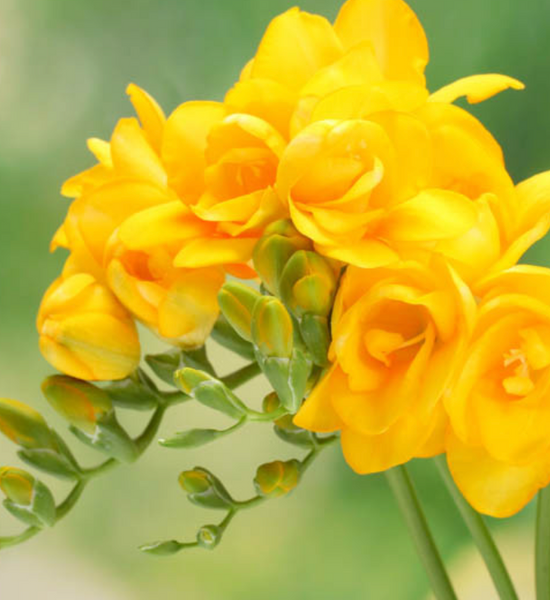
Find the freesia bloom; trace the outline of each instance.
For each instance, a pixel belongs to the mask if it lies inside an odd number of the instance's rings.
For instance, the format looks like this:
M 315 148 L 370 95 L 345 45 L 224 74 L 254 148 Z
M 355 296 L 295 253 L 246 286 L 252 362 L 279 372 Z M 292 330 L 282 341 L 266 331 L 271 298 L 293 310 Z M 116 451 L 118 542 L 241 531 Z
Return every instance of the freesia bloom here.
M 505 167 L 501 149 L 489 132 L 473 117 L 458 107 L 437 102 L 430 102 L 409 114 L 387 111 L 364 116 L 360 110 L 349 113 L 345 107 L 340 108 L 338 119 L 316 121 L 307 127 L 291 141 L 282 157 L 277 180 L 277 191 L 288 205 L 293 222 L 302 233 L 313 240 L 318 251 L 330 257 L 364 268 L 374 268 L 412 259 L 427 262 L 433 252 L 443 254 L 466 281 L 472 285 L 490 271 L 513 265 L 528 247 L 548 231 L 549 178 L 546 174 L 515 188 Z
M 326 118 L 335 107 L 353 105 L 371 113 L 390 108 L 405 111 L 412 110 L 425 102 L 429 95 L 426 87 L 424 71 L 429 59 L 428 43 L 422 26 L 409 6 L 401 0 L 348 0 L 342 7 L 333 26 L 326 18 L 293 8 L 272 20 L 261 41 L 257 53 L 244 69 L 238 82 L 225 98 L 226 104 L 231 111 L 254 114 L 270 122 L 286 136 L 292 138 L 311 121 Z M 522 88 L 522 83 L 504 76 L 491 74 L 464 78 L 438 91 L 434 98 L 441 102 L 450 102 L 466 94 L 471 102 L 480 102 L 509 87 Z
M 383 471 L 417 456 L 433 455 L 442 451 L 445 419 L 441 398 L 462 358 L 472 329 L 476 309 L 474 300 L 468 288 L 441 261 L 435 261 L 427 268 L 413 264 L 396 269 L 380 269 L 364 270 L 349 266 L 338 293 L 332 319 L 332 343 L 329 355 L 332 366 L 320 383 L 316 386 L 295 418 L 295 425 L 317 432 L 341 431 L 341 443 L 346 460 L 354 470 L 360 473 Z
M 484 292 L 474 337 L 461 373 L 452 392 L 445 401 L 452 429 L 447 445 L 447 453 L 450 469 L 462 493 L 478 511 L 497 517 L 510 516 L 523 507 L 539 490 L 550 482 L 550 311 L 550 269 L 530 266 L 517 266 L 488 279 L 482 286 Z
M 217 293 L 225 281 L 225 271 L 220 267 L 211 267 L 191 269 L 174 267 L 174 258 L 181 247 L 183 240 L 177 236 L 169 238 L 169 228 L 151 229 L 150 211 L 142 211 L 126 221 L 112 238 L 107 251 L 107 279 L 109 286 L 123 304 L 134 316 L 169 343 L 189 348 L 203 345 L 211 330 L 218 315 Z M 154 210 L 156 216 L 161 212 L 170 219 L 174 211 L 181 214 L 182 206 L 179 202 L 175 204 L 167 204 Z M 181 228 L 176 233 L 181 233 L 185 230 Z
M 137 367 L 140 357 L 140 346 L 135 323 L 127 311 L 110 291 L 88 274 L 79 274 L 56 280 L 46 292 L 38 314 L 37 325 L 40 336 L 40 349 L 47 361 L 63 373 L 85 380 L 115 380 L 125 378 Z

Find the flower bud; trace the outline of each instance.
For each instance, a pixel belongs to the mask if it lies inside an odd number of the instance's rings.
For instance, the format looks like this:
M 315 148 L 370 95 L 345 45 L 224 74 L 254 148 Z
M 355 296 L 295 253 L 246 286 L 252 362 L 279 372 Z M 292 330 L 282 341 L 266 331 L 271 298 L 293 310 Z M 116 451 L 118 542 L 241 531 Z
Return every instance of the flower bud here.
M 238 334 L 247 341 L 251 341 L 251 329 L 252 315 L 256 302 L 262 296 L 259 292 L 248 286 L 237 282 L 228 282 L 223 286 L 218 295 L 218 300 L 221 311 L 224 316 Z
M 332 309 L 337 281 L 333 268 L 325 258 L 311 251 L 300 250 L 294 253 L 285 266 L 280 278 L 280 291 L 281 297 L 289 309 L 298 319 L 307 314 L 312 314 L 327 317 Z
M 326 366 L 330 339 L 328 316 L 332 310 L 337 283 L 335 272 L 329 262 L 323 257 L 313 252 L 305 251 L 298 251 L 288 261 L 281 276 L 280 289 L 281 298 L 285 304 L 298 321 L 301 335 L 315 363 L 321 366 Z
M 175 380 L 178 386 L 185 393 L 191 396 L 202 404 L 236 419 L 240 419 L 247 410 L 244 405 L 231 390 L 220 381 L 205 372 L 190 368 L 179 369 L 175 374 Z
M 256 244 L 253 255 L 254 267 L 265 286 L 272 293 L 279 296 L 279 279 L 287 262 L 296 251 L 302 249 L 309 249 L 313 246 L 310 240 L 302 236 L 289 220 L 281 220 L 273 223 L 265 229 L 263 237 Z
M 117 380 L 126 377 L 138 366 L 140 355 L 140 346 L 136 326 L 130 315 L 111 292 L 90 275 L 81 273 L 56 280 L 46 292 L 39 311 L 37 325 L 40 336 L 40 349 L 46 360 L 61 372 L 85 380 Z
M 278 410 L 281 406 L 280 400 L 278 396 L 275 392 L 272 392 L 266 396 L 263 400 L 262 405 L 263 412 L 267 414 L 273 413 Z
M 262 496 L 279 497 L 288 493 L 297 486 L 300 478 L 300 462 L 294 459 L 284 462 L 279 460 L 261 465 L 258 469 L 254 481 L 257 492 Z
M 0 431 L 17 444 L 27 449 L 44 448 L 56 449 L 57 445 L 53 433 L 49 428 L 44 419 L 39 413 L 30 407 L 17 401 L 3 398 L 0 398 Z
M 200 467 L 197 467 L 192 470 L 182 472 L 179 477 L 179 482 L 182 488 L 188 495 L 189 500 L 193 503 L 199 506 L 212 509 L 227 509 L 233 507 L 234 502 L 231 496 L 218 478 L 208 471 Z
M 90 434 L 95 432 L 98 420 L 113 410 L 111 399 L 105 391 L 87 382 L 64 375 L 56 375 L 46 378 L 42 384 L 42 391 L 45 397 L 55 410 L 74 426 Z
M 240 356 L 248 360 L 254 360 L 254 349 L 252 344 L 244 339 L 239 335 L 236 332 L 224 316 L 223 314 L 220 314 L 212 331 L 211 335 L 214 340 L 223 347 L 228 349 Z
M 206 525 L 201 527 L 197 534 L 197 541 L 199 545 L 203 548 L 208 550 L 212 550 L 218 545 L 221 540 L 223 534 L 223 530 L 217 525 L 211 524 L 213 525 Z
M 291 318 L 283 304 L 276 297 L 262 296 L 255 305 L 252 323 L 252 335 L 253 341 L 259 353 L 264 357 L 287 358 L 291 358 L 293 347 L 293 327 Z
M 56 519 L 56 508 L 54 499 L 49 489 L 27 472 L 20 469 L 9 467 L 2 467 L 0 471 L 0 488 L 6 496 L 4 503 L 5 508 L 14 516 L 26 524 L 37 527 L 52 526 Z
M 2 467 L 0 470 L 0 488 L 4 493 L 8 500 L 16 504 L 24 506 L 29 506 L 32 502 L 33 490 L 35 479 L 32 475 L 27 472 L 20 469 L 8 467 Z

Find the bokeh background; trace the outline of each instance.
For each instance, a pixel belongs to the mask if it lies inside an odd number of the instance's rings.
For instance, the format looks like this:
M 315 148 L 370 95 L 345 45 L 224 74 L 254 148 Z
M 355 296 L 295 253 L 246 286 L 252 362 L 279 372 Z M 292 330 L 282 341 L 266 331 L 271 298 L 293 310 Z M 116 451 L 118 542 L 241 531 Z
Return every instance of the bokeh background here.
M 192 539 L 198 527 L 219 517 L 188 504 L 175 479 L 180 471 L 200 463 L 220 474 L 236 494 L 251 495 L 253 471 L 260 462 L 293 456 L 296 452 L 274 438 L 268 426 L 254 425 L 239 434 L 205 449 L 186 452 L 154 448 L 136 465 L 113 472 L 96 481 L 67 520 L 26 545 L 1 553 L 0 570 L 1 597 L 94 600 L 188 599 L 193 600 L 340 600 L 416 600 L 428 597 L 428 585 L 382 476 L 357 477 L 346 467 L 337 448 L 331 448 L 313 468 L 295 494 L 239 516 L 215 553 L 197 550 L 164 560 L 139 554 L 137 545 L 159 539 Z M 91 164 L 84 140 L 91 135 L 108 138 L 117 118 L 133 114 L 123 91 L 131 80 L 148 90 L 168 112 L 188 99 L 221 99 L 257 46 L 263 30 L 272 17 L 293 5 L 287 0 L 0 0 L 0 394 L 26 401 L 42 411 L 53 424 L 63 427 L 40 396 L 39 383 L 49 369 L 37 351 L 34 318 L 41 294 L 60 270 L 64 256 L 48 254 L 48 242 L 68 205 L 57 193 L 63 180 Z M 550 4 L 545 0 L 411 0 L 427 31 L 433 57 L 427 73 L 432 91 L 458 77 L 481 72 L 504 72 L 525 81 L 528 90 L 503 94 L 472 110 L 492 130 L 505 149 L 509 169 L 516 182 L 550 167 Z M 429 461 L 411 466 L 434 531 L 463 599 L 493 599 L 489 580 L 471 547 L 468 535 Z M 491 521 L 526 599 L 533 597 L 530 567 L 533 506 L 506 522 Z M 174 411 L 163 433 L 212 423 L 208 414 L 183 407 Z M 300 7 L 335 18 L 340 0 L 303 0 Z M 531 261 L 550 265 L 550 243 L 543 241 L 530 252 Z M 14 447 L 0 440 L 0 463 L 17 464 Z M 248 398 L 256 402 L 262 395 L 260 382 L 246 388 Z M 0 514 L 1 534 L 15 531 L 14 521 Z M 139 429 L 140 417 L 129 424 Z

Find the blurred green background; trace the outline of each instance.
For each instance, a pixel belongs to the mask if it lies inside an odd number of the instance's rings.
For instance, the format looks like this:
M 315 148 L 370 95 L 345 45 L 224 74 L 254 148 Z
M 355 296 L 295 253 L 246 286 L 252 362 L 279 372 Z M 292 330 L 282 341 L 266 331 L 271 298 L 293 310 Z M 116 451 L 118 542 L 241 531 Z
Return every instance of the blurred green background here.
M 199 463 L 219 473 L 238 495 L 251 495 L 254 469 L 261 462 L 295 455 L 294 451 L 275 439 L 266 426 L 257 425 L 206 449 L 184 452 L 153 448 L 139 464 L 110 473 L 92 486 L 67 520 L 26 545 L 1 553 L 0 570 L 1 597 L 94 600 L 188 599 L 193 600 L 340 600 L 416 600 L 428 597 L 427 583 L 382 477 L 357 477 L 346 467 L 337 448 L 330 449 L 313 468 L 296 494 L 239 516 L 216 552 L 193 551 L 168 560 L 144 556 L 135 549 L 140 543 L 169 538 L 193 538 L 197 527 L 219 517 L 189 505 L 176 483 L 178 472 Z M 148 90 L 168 112 L 185 99 L 220 99 L 252 54 L 270 18 L 293 5 L 290 0 L 0 0 L 0 394 L 25 401 L 42 410 L 51 422 L 63 427 L 40 397 L 39 382 L 50 370 L 39 356 L 33 322 L 41 294 L 60 269 L 64 256 L 48 254 L 48 242 L 68 205 L 57 193 L 63 180 L 92 163 L 84 144 L 90 135 L 108 138 L 117 118 L 133 114 L 123 91 L 131 80 Z M 550 4 L 545 0 L 411 0 L 427 31 L 433 58 L 428 70 L 429 87 L 433 90 L 459 77 L 480 72 L 504 72 L 525 81 L 527 92 L 508 92 L 472 110 L 492 130 L 505 149 L 509 168 L 516 181 L 550 168 Z M 428 515 L 463 599 L 491 600 L 490 581 L 472 552 L 468 536 L 429 462 L 416 462 L 413 468 Z M 533 597 L 529 561 L 533 506 L 508 522 L 492 522 L 526 598 Z M 207 414 L 183 408 L 174 411 L 163 433 L 212 423 Z M 301 8 L 334 18 L 339 0 L 303 0 Z M 549 243 L 541 242 L 530 254 L 530 259 L 548 265 Z M 0 440 L 1 464 L 17 464 L 14 447 Z M 2 534 L 15 531 L 14 523 L 2 513 L 0 520 Z M 248 398 L 261 398 L 259 383 L 248 387 Z

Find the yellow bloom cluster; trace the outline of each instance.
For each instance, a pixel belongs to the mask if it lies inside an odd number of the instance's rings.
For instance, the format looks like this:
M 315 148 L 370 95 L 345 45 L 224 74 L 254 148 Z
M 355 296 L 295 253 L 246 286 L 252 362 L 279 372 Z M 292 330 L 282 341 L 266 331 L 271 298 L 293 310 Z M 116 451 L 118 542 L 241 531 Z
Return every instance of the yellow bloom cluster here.
M 453 475 L 469 501 L 482 512 L 502 517 L 519 510 L 550 477 L 550 272 L 541 268 L 514 266 L 525 251 L 550 229 L 550 172 L 515 185 L 507 173 L 499 144 L 477 119 L 451 103 L 461 96 L 478 103 L 508 88 L 522 89 L 519 81 L 497 74 L 469 76 L 430 94 L 424 77 L 429 51 L 423 28 L 403 0 L 347 0 L 333 25 L 323 17 L 292 9 L 271 21 L 254 56 L 222 102 L 185 102 L 167 118 L 155 101 L 135 84 L 127 90 L 139 118 L 120 119 L 109 142 L 91 138 L 89 147 L 99 163 L 65 183 L 62 193 L 74 199 L 51 245 L 71 251 L 62 274 L 46 294 L 37 320 L 44 357 L 62 372 L 86 380 L 122 379 L 134 370 L 140 359 L 136 320 L 170 343 L 187 349 L 204 344 L 218 316 L 217 294 L 227 274 L 247 280 L 256 276 L 250 264 L 254 247 L 268 225 L 287 217 L 317 252 L 346 266 L 332 313 L 331 366 L 294 419 L 298 426 L 318 432 L 339 431 L 346 460 L 360 474 L 381 471 L 414 458 L 446 452 Z

